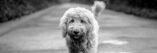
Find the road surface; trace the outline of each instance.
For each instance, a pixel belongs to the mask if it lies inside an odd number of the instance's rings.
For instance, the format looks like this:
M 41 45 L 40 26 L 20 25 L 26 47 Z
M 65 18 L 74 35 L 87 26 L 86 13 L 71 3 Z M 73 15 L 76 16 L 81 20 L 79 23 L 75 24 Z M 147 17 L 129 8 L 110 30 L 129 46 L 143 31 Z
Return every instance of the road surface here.
M 61 30 L 58 25 L 59 23 L 59 19 L 68 8 L 79 6 L 88 8 L 90 7 L 86 5 L 76 4 L 61 4 L 63 5 L 59 5 L 53 6 L 49 8 L 27 16 L 24 16 L 24 18 L 14 21 L 12 21 L 7 23 L 1 24 L 0 29 L 0 35 L 1 33 L 0 40 L 0 53 L 68 53 L 65 43 L 65 41 L 61 34 Z M 138 18 L 135 16 L 125 14 L 109 10 L 106 9 L 98 18 L 97 20 L 98 20 L 100 26 L 99 37 L 99 42 L 98 53 L 157 53 L 157 22 L 152 20 L 149 20 Z

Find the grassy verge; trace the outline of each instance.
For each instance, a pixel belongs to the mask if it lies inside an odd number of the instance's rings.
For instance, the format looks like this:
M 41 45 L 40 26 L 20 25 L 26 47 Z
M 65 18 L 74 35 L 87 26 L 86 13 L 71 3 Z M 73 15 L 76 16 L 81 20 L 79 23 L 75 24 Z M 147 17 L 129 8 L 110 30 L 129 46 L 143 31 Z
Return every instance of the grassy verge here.
M 138 16 L 143 18 L 152 19 L 157 19 L 157 11 L 153 9 L 143 8 L 134 7 L 123 5 L 112 5 L 106 8 L 108 8 L 109 9 L 120 12 L 124 12 L 124 13 L 133 15 Z M 118 7 L 117 8 L 117 6 L 118 6 Z
M 57 0 L 1 0 L 0 3 L 0 23 L 6 22 L 12 20 L 14 20 L 21 17 L 22 16 L 30 14 L 40 10 L 48 7 L 52 5 L 54 5 L 60 2 Z

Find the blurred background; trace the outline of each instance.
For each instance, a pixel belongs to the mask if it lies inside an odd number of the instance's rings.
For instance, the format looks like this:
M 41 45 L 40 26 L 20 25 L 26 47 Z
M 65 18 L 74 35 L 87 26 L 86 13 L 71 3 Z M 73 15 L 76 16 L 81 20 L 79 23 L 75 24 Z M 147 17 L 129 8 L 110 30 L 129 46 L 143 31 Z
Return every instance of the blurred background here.
M 68 3 L 72 2 L 70 3 L 76 3 L 89 4 L 89 5 L 93 4 L 94 0 L 0 0 L 0 23 L 6 22 L 12 20 L 14 20 L 21 17 L 22 16 L 28 15 L 40 10 L 47 8 L 50 6 L 58 4 L 66 3 L 70 2 Z M 107 9 L 113 10 L 115 11 L 122 12 L 133 15 L 138 16 L 143 18 L 152 19 L 157 19 L 157 9 L 156 4 L 157 6 L 157 0 L 100 0 L 103 1 L 107 4 Z

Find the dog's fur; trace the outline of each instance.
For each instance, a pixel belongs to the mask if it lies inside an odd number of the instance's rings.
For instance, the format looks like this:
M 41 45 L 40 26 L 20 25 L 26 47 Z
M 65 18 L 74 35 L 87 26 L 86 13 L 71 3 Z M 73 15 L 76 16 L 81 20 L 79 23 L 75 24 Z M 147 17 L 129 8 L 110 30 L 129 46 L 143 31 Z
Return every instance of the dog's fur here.
M 97 44 L 99 26 L 98 23 L 95 18 L 102 11 L 104 7 L 98 8 L 97 7 L 101 5 L 97 5 L 95 2 L 95 8 L 93 5 L 93 10 L 91 11 L 87 9 L 79 7 L 73 8 L 68 9 L 64 14 L 62 18 L 61 16 L 60 22 L 60 26 L 62 27 L 63 36 L 66 40 L 69 51 L 69 53 L 95 53 L 97 52 L 97 48 L 98 42 Z

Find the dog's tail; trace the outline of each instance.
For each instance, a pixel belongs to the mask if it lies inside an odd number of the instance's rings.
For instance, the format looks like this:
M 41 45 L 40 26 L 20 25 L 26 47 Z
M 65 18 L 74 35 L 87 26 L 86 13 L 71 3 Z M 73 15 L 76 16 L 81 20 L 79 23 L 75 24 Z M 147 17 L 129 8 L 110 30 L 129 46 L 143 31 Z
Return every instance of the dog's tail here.
M 92 10 L 96 17 L 100 14 L 101 14 L 104 9 L 105 9 L 106 5 L 103 1 L 95 1 L 93 7 L 92 5 Z

